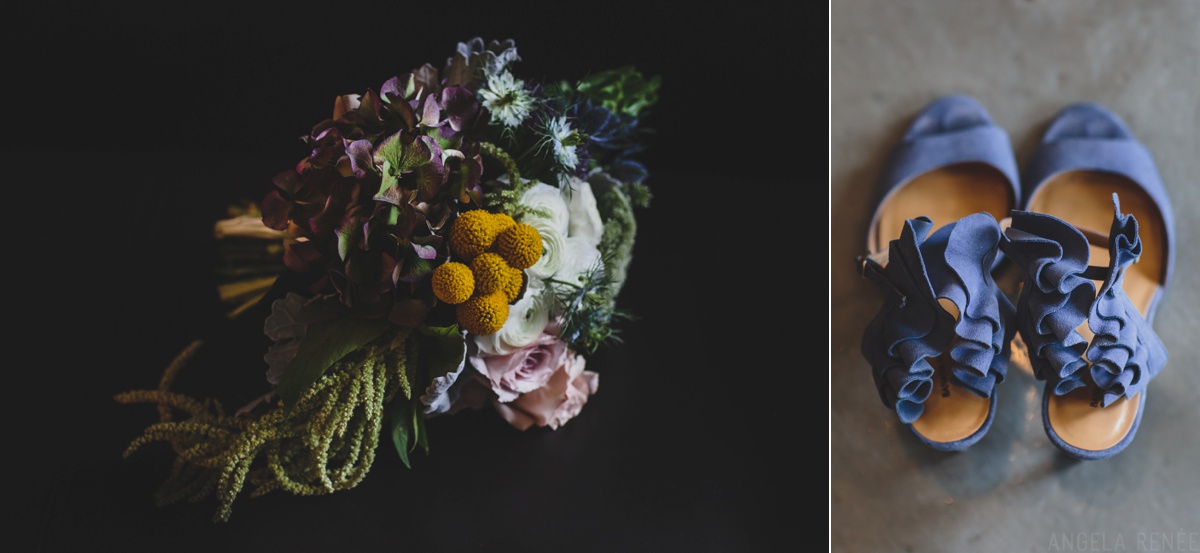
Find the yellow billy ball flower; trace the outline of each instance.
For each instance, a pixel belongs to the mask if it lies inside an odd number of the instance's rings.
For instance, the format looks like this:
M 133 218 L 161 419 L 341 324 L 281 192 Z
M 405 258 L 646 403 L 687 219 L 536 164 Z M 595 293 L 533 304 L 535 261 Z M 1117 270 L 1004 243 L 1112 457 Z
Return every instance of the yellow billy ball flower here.
M 541 236 L 535 227 L 522 223 L 518 223 L 501 233 L 495 240 L 495 251 L 512 267 L 518 269 L 527 269 L 540 259 L 543 252 L 543 244 Z
M 493 220 L 497 233 L 498 234 L 517 224 L 515 220 L 509 215 L 505 213 L 497 213 L 493 215 Z
M 471 269 L 466 264 L 451 261 L 437 267 L 432 274 L 431 281 L 434 293 L 439 300 L 450 304 L 460 304 L 470 298 L 475 289 L 475 279 Z
M 457 219 L 452 223 L 449 233 L 449 240 L 452 251 L 463 258 L 470 259 L 487 250 L 493 243 L 498 233 L 493 215 L 485 210 L 477 209 L 460 213 Z
M 524 282 L 524 274 L 521 270 L 506 266 L 506 269 L 509 274 L 508 279 L 506 280 L 502 289 L 510 305 L 517 300 L 522 290 Z
M 460 325 L 469 332 L 476 335 L 488 335 L 494 333 L 502 328 L 508 317 L 509 307 L 507 300 L 503 292 L 493 292 L 493 293 L 476 295 L 456 307 L 457 318 Z
M 482 295 L 491 293 L 503 289 L 510 276 L 508 272 L 510 268 L 500 255 L 490 252 L 478 254 L 471 262 L 471 270 L 474 276 L 478 293 Z

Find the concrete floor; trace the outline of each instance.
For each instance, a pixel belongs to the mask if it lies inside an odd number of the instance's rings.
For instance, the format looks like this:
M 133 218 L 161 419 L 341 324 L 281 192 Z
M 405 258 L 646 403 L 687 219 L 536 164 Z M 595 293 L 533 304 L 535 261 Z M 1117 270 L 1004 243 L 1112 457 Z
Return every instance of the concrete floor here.
M 1200 370 L 1194 360 L 1200 356 L 1200 247 L 1200 225 L 1194 215 L 1200 199 L 1200 1 L 1105 2 L 1085 0 L 963 2 L 959 0 L 840 0 L 831 3 L 831 128 L 830 221 L 831 551 L 844 552 L 1200 551 Z M 1178 243 L 1175 278 L 1154 323 L 1169 352 L 1170 362 L 1149 385 L 1144 418 L 1135 441 L 1122 453 L 1103 461 L 1076 462 L 1063 455 L 1045 438 L 1040 413 L 1041 386 L 1018 355 L 998 391 L 998 416 L 988 436 L 962 453 L 940 453 L 920 445 L 879 400 L 859 346 L 862 331 L 879 306 L 879 290 L 856 274 L 854 257 L 864 252 L 873 191 L 886 154 L 915 113 L 934 97 L 961 92 L 978 98 L 1010 136 L 1021 168 L 1050 117 L 1067 103 L 1084 100 L 1102 103 L 1120 115 L 1151 152 L 1174 205 Z

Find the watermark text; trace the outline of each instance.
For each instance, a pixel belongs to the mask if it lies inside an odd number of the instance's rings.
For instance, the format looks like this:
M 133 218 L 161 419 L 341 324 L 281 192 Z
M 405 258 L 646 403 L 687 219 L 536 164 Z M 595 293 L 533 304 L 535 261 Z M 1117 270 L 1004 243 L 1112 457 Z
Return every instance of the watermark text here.
M 1051 534 L 1048 541 L 1046 551 L 1061 552 L 1200 552 L 1200 532 L 1183 530 L 1175 532 L 1148 532 L 1126 533 L 1097 532 L 1059 533 Z

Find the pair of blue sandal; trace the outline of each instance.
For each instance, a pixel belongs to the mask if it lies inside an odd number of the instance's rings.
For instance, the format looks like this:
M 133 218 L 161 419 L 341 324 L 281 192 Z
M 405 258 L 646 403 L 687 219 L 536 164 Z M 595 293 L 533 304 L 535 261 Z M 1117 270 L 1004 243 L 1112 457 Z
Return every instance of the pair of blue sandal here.
M 1167 351 L 1151 326 L 1157 307 L 1169 285 L 1174 264 L 1174 223 L 1171 204 L 1150 154 L 1118 116 L 1093 102 L 1064 107 L 1048 126 L 1021 179 L 1007 133 L 994 122 L 979 101 L 961 94 L 937 98 L 918 114 L 888 160 L 867 237 L 867 254 L 859 258 L 860 272 L 883 290 L 883 304 L 863 334 L 862 352 L 871 367 L 880 398 L 923 443 L 938 450 L 961 451 L 976 443 L 989 431 L 995 416 L 997 388 L 1006 376 L 1013 338 L 1018 334 L 1028 350 L 1033 375 L 1044 384 L 1041 416 L 1046 434 L 1059 450 L 1086 461 L 1111 457 L 1127 447 L 1136 434 L 1145 407 L 1147 385 L 1166 363 Z M 1022 282 L 1014 305 L 992 277 L 1006 260 L 1018 267 Z

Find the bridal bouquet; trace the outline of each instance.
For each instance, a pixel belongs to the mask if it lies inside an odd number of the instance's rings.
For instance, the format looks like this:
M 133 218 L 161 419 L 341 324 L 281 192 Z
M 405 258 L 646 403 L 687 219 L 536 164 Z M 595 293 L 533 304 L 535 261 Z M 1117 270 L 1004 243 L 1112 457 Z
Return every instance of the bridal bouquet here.
M 592 73 L 576 81 L 536 81 L 521 74 L 514 42 L 475 39 L 460 44 L 441 68 L 426 63 L 362 93 L 336 97 L 331 114 L 302 138 L 310 154 L 274 178 L 270 194 L 215 224 L 221 242 L 261 244 L 259 261 L 279 260 L 279 274 L 232 271 L 221 296 L 242 301 L 230 316 L 248 312 L 247 305 L 270 305 L 262 325 L 271 346 L 263 354 L 263 396 L 230 412 L 216 399 L 197 399 L 170 389 L 175 377 L 203 343 L 193 341 L 167 368 L 158 387 L 118 394 L 119 403 L 155 403 L 160 417 L 129 445 L 126 455 L 151 442 L 168 442 L 175 453 L 174 465 L 156 498 L 160 504 L 215 496 L 219 504 L 214 520 L 228 520 L 234 500 L 249 484 L 251 497 L 279 490 L 303 496 L 354 488 L 371 468 L 379 440 L 390 438 L 401 461 L 408 466 L 416 449 L 429 454 L 428 418 L 490 407 L 516 429 L 559 428 L 578 414 L 598 388 L 599 376 L 585 361 L 598 347 L 617 338 L 617 324 L 631 316 L 615 305 L 628 271 L 637 227 L 633 210 L 648 206 L 647 170 L 637 159 L 646 131 L 638 123 L 657 100 L 659 81 L 628 67 Z

